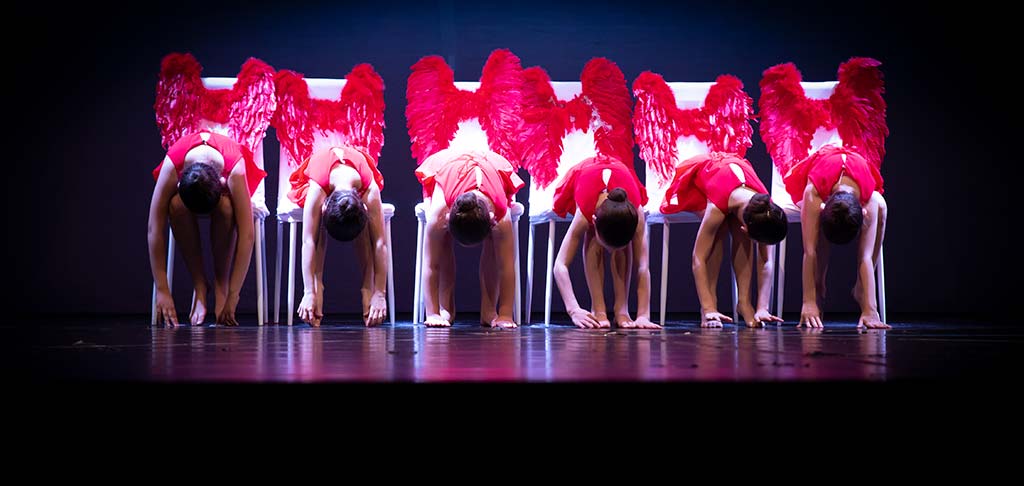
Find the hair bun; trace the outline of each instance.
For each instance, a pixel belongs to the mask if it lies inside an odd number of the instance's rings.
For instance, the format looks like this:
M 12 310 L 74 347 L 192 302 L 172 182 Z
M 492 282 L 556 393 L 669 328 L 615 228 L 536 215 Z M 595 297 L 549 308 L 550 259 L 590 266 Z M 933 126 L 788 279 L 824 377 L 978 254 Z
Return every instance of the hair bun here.
M 616 188 L 611 190 L 608 194 L 607 199 L 618 202 L 625 202 L 627 199 L 627 194 L 625 190 L 621 188 Z

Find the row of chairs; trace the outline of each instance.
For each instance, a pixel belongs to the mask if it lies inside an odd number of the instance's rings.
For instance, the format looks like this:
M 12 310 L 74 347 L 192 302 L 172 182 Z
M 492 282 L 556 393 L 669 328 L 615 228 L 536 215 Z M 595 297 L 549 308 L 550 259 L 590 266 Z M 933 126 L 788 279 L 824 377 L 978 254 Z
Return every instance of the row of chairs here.
M 551 317 L 556 223 L 571 221 L 552 212 L 554 187 L 558 184 L 557 180 L 544 188 L 529 187 L 529 234 L 527 246 L 527 272 L 525 312 L 527 320 L 532 315 L 536 226 L 546 224 L 548 228 L 545 280 L 544 323 L 550 325 Z M 297 164 L 282 147 L 279 167 L 277 216 L 278 220 L 273 322 L 280 322 L 281 283 L 283 247 L 282 233 L 284 224 L 289 224 L 286 323 L 292 326 L 295 308 L 294 296 L 297 226 L 301 221 L 301 209 L 285 196 L 290 188 L 287 176 Z M 648 225 L 662 224 L 662 240 L 660 298 L 660 322 L 664 326 L 666 314 L 670 231 L 670 224 L 700 223 L 701 215 L 693 213 L 662 214 L 659 210 L 665 188 L 655 177 L 646 177 L 646 187 L 650 199 L 645 209 Z M 264 185 L 262 182 L 253 197 L 256 232 L 257 321 L 259 325 L 269 321 L 265 227 L 264 220 L 270 213 L 266 206 Z M 574 130 L 563 138 L 563 153 L 558 166 L 558 179 L 577 162 L 596 154 L 592 133 Z M 419 203 L 414 210 L 418 221 L 413 306 L 413 323 L 421 322 L 424 317 L 422 273 L 425 222 L 425 204 Z M 680 109 L 699 108 L 713 83 L 668 82 Z M 771 192 L 773 200 L 785 210 L 789 222 L 798 223 L 801 215 L 787 193 L 777 169 L 773 165 Z M 777 261 L 773 312 L 781 314 L 784 302 L 786 243 L 783 239 L 771 257 Z M 345 79 L 306 79 L 311 98 L 337 99 L 345 83 Z M 477 124 L 463 122 L 452 144 L 487 149 L 486 136 Z M 518 230 L 514 238 L 516 283 L 514 319 L 519 325 L 523 324 Z M 704 143 L 691 136 L 683 136 L 677 143 L 680 160 L 709 151 Z M 831 95 L 837 82 L 801 82 L 808 98 L 824 99 Z M 571 99 L 582 91 L 581 82 L 551 82 L 555 95 L 562 100 Z M 883 258 L 880 253 L 877 269 L 878 301 L 883 322 L 886 318 Z M 388 273 L 388 301 L 391 324 L 395 323 L 393 252 L 389 252 Z M 812 140 L 812 151 L 825 144 L 839 141 L 836 131 L 819 129 Z M 211 89 L 231 88 L 236 78 L 203 78 L 204 85 Z M 383 204 L 387 245 L 391 247 L 391 220 L 395 213 L 393 204 Z M 516 228 L 525 209 L 521 203 L 514 202 L 510 211 L 513 224 Z M 168 282 L 172 281 L 174 234 L 169 237 L 168 258 Z M 478 89 L 480 82 L 457 82 L 455 86 L 466 91 Z M 263 168 L 263 147 L 261 142 L 255 154 L 257 164 Z M 331 134 L 316 133 L 317 143 L 330 143 Z M 734 319 L 738 318 L 736 311 L 736 279 L 732 273 Z M 156 289 L 154 284 L 152 322 L 156 323 L 155 303 Z M 648 163 L 646 173 L 652 173 Z

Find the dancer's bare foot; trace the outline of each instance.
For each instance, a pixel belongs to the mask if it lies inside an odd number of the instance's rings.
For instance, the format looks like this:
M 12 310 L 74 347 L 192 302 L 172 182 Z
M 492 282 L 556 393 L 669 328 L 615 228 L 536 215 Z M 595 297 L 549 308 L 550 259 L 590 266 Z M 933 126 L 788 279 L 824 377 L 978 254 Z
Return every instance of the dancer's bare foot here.
M 701 325 L 702 328 L 723 328 L 723 322 L 733 323 L 732 318 L 716 311 L 712 311 L 710 312 L 706 312 L 702 314 Z
M 482 326 L 489 326 L 493 327 L 493 322 L 498 316 L 497 312 L 493 310 L 481 310 L 480 322 Z
M 872 313 L 868 314 L 862 314 L 859 319 L 857 328 L 878 329 L 891 329 L 892 327 L 882 321 L 877 313 Z
M 663 327 L 656 323 L 651 322 L 648 317 L 638 317 L 633 323 L 634 327 L 638 329 L 660 329 Z
M 427 316 L 424 322 L 426 326 L 431 327 L 451 327 L 450 321 L 439 314 L 433 314 Z
M 739 315 L 743 320 L 747 327 L 753 328 L 762 327 L 763 324 L 758 321 L 755 316 L 756 314 L 752 305 L 748 303 L 742 303 L 742 302 L 737 305 Z
M 633 329 L 637 327 L 635 321 L 632 320 L 628 313 L 617 313 L 615 317 L 616 327 L 624 329 Z
M 204 324 L 205 316 L 207 312 L 205 292 L 201 292 L 197 291 L 194 296 L 192 304 L 192 309 L 190 315 L 190 324 L 194 326 L 200 326 Z
M 597 328 L 611 328 L 611 323 L 608 317 L 606 312 L 592 312 L 591 314 L 593 315 L 597 323 Z
M 518 327 L 517 325 L 511 317 L 499 315 L 489 322 L 490 327 L 505 329 L 513 329 Z

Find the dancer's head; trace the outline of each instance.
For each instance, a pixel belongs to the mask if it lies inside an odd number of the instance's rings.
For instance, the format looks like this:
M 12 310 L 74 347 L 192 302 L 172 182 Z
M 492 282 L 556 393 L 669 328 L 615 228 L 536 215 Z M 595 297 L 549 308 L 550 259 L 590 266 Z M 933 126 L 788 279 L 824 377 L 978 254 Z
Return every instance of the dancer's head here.
M 820 216 L 820 222 L 822 231 L 827 240 L 834 244 L 844 245 L 858 236 L 863 220 L 863 209 L 856 196 L 850 192 L 841 191 L 833 194 L 824 202 Z
M 786 236 L 788 227 L 786 217 L 781 207 L 773 203 L 768 194 L 756 194 L 750 198 L 742 212 L 742 222 L 750 238 L 761 243 L 771 245 L 781 242 Z
M 494 224 L 491 212 L 487 203 L 482 197 L 473 192 L 466 192 L 457 197 L 450 209 L 448 223 L 448 229 L 457 242 L 464 246 L 473 246 L 479 244 L 489 235 Z
M 201 214 L 210 214 L 216 206 L 223 191 L 223 184 L 220 179 L 220 175 L 214 167 L 205 163 L 193 163 L 182 171 L 178 187 L 178 194 L 185 206 L 194 213 Z
M 628 200 L 626 191 L 621 188 L 615 188 L 608 193 L 607 197 L 596 209 L 594 215 L 594 223 L 597 235 L 602 244 L 611 249 L 621 248 L 630 243 L 634 237 L 638 223 L 638 217 L 637 208 Z
M 324 225 L 328 233 L 333 238 L 340 241 L 350 241 L 356 238 L 363 230 L 367 222 L 367 212 L 364 204 L 356 191 L 350 190 L 336 190 L 328 196 L 325 206 L 323 216 Z

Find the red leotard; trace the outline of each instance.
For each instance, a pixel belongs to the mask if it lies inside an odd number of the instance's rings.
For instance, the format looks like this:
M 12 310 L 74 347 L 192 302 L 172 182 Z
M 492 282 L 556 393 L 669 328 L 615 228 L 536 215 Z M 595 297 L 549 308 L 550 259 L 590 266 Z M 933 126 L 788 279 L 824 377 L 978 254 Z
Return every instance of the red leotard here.
M 372 158 L 363 152 L 348 146 L 326 148 L 311 155 L 292 173 L 289 179 L 292 187 L 288 194 L 289 199 L 295 202 L 298 206 L 303 207 L 309 186 L 309 180 L 313 181 L 326 190 L 330 184 L 330 173 L 336 164 L 344 164 L 350 166 L 358 172 L 361 183 L 360 196 L 364 198 L 372 182 L 376 182 L 379 190 L 383 189 L 383 177 Z M 336 152 L 342 152 L 340 158 Z
M 199 145 L 207 145 L 213 148 L 222 155 L 224 164 L 222 176 L 226 178 L 240 160 L 244 161 L 245 166 L 247 188 L 250 196 L 254 193 L 262 179 L 266 176 L 266 172 L 257 166 L 250 151 L 228 137 L 208 131 L 200 131 L 180 138 L 168 149 L 167 156 L 173 164 L 179 179 L 184 168 L 185 157 L 188 152 Z M 153 172 L 154 181 L 158 178 L 163 162 L 161 162 Z
M 832 189 L 844 174 L 852 178 L 859 187 L 861 204 L 867 204 L 873 192 L 883 193 L 883 180 L 878 168 L 852 150 L 831 145 L 827 145 L 792 167 L 784 177 L 786 189 L 795 203 L 801 202 L 807 183 L 811 182 L 821 198 L 826 199 L 831 195 Z
M 617 159 L 603 156 L 587 158 L 570 169 L 565 175 L 560 185 L 555 189 L 553 207 L 555 213 L 564 217 L 579 208 L 586 220 L 592 224 L 592 217 L 596 209 L 597 201 L 601 193 L 621 188 L 626 191 L 628 200 L 639 209 L 648 201 L 646 191 L 633 170 Z
M 698 155 L 687 160 L 677 167 L 672 181 L 667 188 L 661 207 L 662 213 L 669 214 L 683 211 L 698 212 L 705 210 L 709 200 L 724 213 L 728 213 L 729 197 L 736 188 L 745 186 L 758 193 L 768 193 L 767 189 L 758 178 L 749 161 L 730 153 L 716 152 Z
M 440 185 L 445 197 L 446 205 L 451 206 L 457 197 L 466 192 L 478 190 L 490 198 L 494 206 L 495 218 L 499 220 L 504 217 L 515 193 L 524 186 L 524 182 L 516 173 L 510 162 L 502 156 L 492 152 L 460 152 L 445 150 L 428 157 L 417 169 L 415 174 L 423 187 L 425 197 L 432 196 L 436 184 Z

